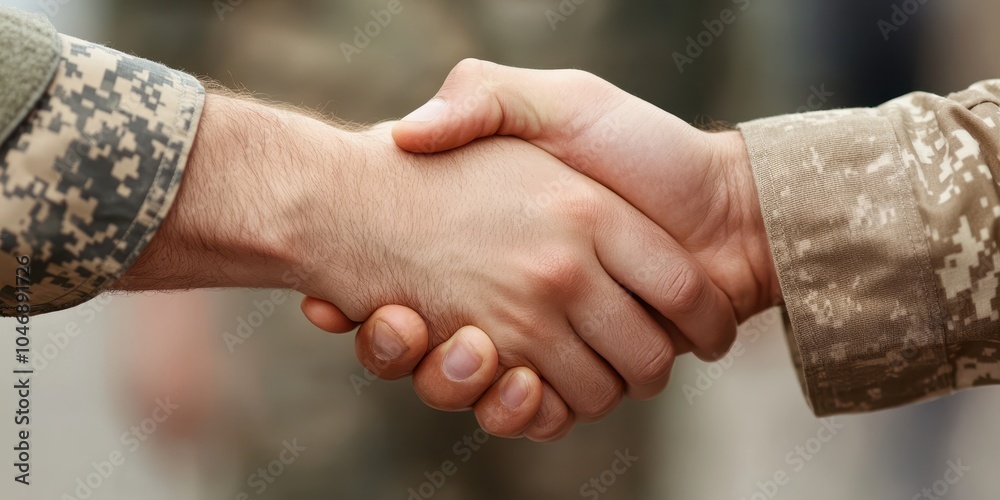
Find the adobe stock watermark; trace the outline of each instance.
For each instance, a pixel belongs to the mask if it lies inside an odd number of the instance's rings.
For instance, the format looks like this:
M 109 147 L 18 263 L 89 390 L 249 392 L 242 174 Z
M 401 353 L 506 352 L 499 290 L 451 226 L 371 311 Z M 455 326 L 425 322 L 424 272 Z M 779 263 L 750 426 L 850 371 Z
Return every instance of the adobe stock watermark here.
M 354 373 L 349 376 L 349 381 L 357 396 L 361 396 L 364 389 L 371 386 L 376 381 L 381 380 L 380 378 L 362 367 L 361 374 Z
M 369 11 L 371 20 L 362 25 L 356 26 L 353 31 L 354 35 L 353 43 L 340 42 L 340 48 L 348 65 L 352 62 L 354 57 L 360 54 L 365 49 L 388 28 L 395 18 L 403 12 L 405 7 L 401 0 L 389 0 L 384 9 Z
M 225 21 L 225 15 L 232 12 L 243 3 L 244 0 L 213 0 L 213 7 L 221 22 Z
M 706 29 L 694 36 L 686 37 L 687 44 L 683 53 L 675 51 L 672 56 L 679 73 L 683 74 L 686 65 L 691 64 L 703 55 L 706 50 L 719 38 L 723 35 L 727 27 L 737 22 L 737 14 L 744 12 L 751 6 L 751 0 L 732 0 L 736 10 L 728 8 L 721 10 L 716 18 L 709 20 L 703 20 L 702 24 Z
M 892 5 L 892 13 L 888 19 L 879 19 L 876 24 L 883 37 L 884 41 L 888 41 L 893 33 L 900 31 L 903 26 L 919 11 L 922 6 L 926 4 L 928 0 L 905 0 L 899 4 Z
M 728 353 L 718 361 L 710 364 L 706 367 L 697 369 L 695 380 L 682 386 L 682 391 L 689 405 L 694 405 L 696 399 L 704 395 L 732 368 L 736 360 L 744 356 L 747 351 L 746 347 L 757 343 L 763 334 L 781 322 L 781 312 L 777 309 L 771 309 L 752 318 L 739 327 L 736 340 Z
M 427 500 L 431 498 L 442 488 L 446 485 L 447 480 L 458 472 L 459 465 L 469 462 L 474 456 L 490 438 L 489 434 L 479 427 L 471 434 L 454 443 L 452 451 L 456 458 L 443 461 L 438 469 L 424 472 L 423 476 L 426 480 L 417 486 L 407 489 L 407 500 Z
M 911 497 L 911 500 L 942 500 L 947 497 L 952 487 L 958 483 L 966 474 L 972 470 L 972 466 L 962 466 L 961 459 L 947 461 L 947 468 L 944 472 L 941 478 L 933 482 L 929 487 L 925 487 Z
M 236 317 L 235 333 L 224 331 L 222 337 L 230 354 L 234 354 L 239 346 L 250 340 L 269 318 L 275 314 L 291 297 L 293 290 L 299 289 L 303 282 L 305 276 L 311 273 L 315 266 L 310 264 L 297 271 L 286 271 L 282 277 L 282 282 L 289 288 L 272 290 L 265 299 L 252 301 L 252 309 L 243 316 Z
M 559 23 L 565 22 L 577 12 L 577 8 L 585 3 L 588 0 L 561 0 L 556 9 L 546 9 L 545 16 L 548 21 L 553 32 L 557 31 Z
M 258 496 L 263 494 L 276 480 L 286 472 L 286 468 L 294 463 L 307 448 L 297 444 L 297 439 L 292 439 L 291 442 L 287 440 L 282 441 L 282 448 L 275 459 L 260 467 L 247 478 L 246 483 L 253 493 Z M 252 496 L 244 490 L 236 496 L 236 500 L 249 500 Z
M 67 350 L 72 344 L 83 332 L 80 326 L 89 325 L 96 320 L 98 313 L 102 312 L 114 300 L 112 295 L 105 294 L 98 296 L 74 309 L 77 315 L 83 318 L 82 323 L 72 320 L 66 322 L 61 330 L 52 331 L 47 334 L 48 341 L 40 347 L 32 351 L 31 364 L 36 374 L 41 373 L 63 352 Z
M 36 0 L 36 4 L 49 18 L 55 18 L 61 12 L 62 8 L 74 2 L 76 0 Z
M 272 290 L 269 296 L 265 299 L 252 301 L 253 309 L 244 315 L 236 318 L 235 334 L 227 331 L 223 332 L 223 339 L 230 354 L 235 354 L 238 347 L 250 339 L 279 308 L 283 304 L 288 301 L 291 295 L 291 290 L 283 289 L 281 290 Z
M 789 469 L 780 468 L 767 478 L 756 482 L 756 490 L 748 497 L 741 497 L 741 500 L 770 500 L 777 497 L 781 488 L 789 484 L 793 475 L 805 469 L 809 462 L 815 458 L 846 426 L 835 422 L 835 418 L 821 419 L 821 425 L 813 436 L 786 453 L 784 460 Z
M 581 485 L 579 491 L 580 497 L 597 500 L 612 487 L 616 484 L 618 478 L 627 473 L 639 458 L 631 454 L 628 447 L 624 451 L 616 450 L 614 455 L 615 457 L 608 468 L 604 470 Z
M 814 111 L 818 111 L 824 108 L 831 97 L 832 97 L 836 94 L 832 92 L 828 92 L 825 88 L 825 84 L 820 84 L 818 88 L 814 85 L 810 86 L 810 95 L 807 97 L 804 105 L 799 107 L 796 111 L 798 113 L 805 113 Z
M 166 421 L 180 409 L 179 405 L 171 403 L 169 396 L 165 400 L 155 399 L 156 407 L 151 413 L 149 417 L 143 419 L 121 434 L 119 441 L 122 447 L 109 453 L 106 460 L 91 463 L 93 471 L 76 479 L 75 488 L 72 493 L 65 493 L 60 496 L 60 500 L 85 500 L 91 498 L 116 471 L 126 464 L 128 456 L 135 453 L 160 427 Z

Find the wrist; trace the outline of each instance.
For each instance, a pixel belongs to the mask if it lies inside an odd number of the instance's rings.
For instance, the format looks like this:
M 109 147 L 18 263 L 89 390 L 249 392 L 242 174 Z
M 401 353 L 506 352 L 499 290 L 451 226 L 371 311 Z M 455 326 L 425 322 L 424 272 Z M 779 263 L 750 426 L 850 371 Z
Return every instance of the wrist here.
M 741 214 L 738 234 L 742 252 L 755 282 L 752 286 L 746 286 L 745 290 L 754 290 L 746 300 L 745 312 L 741 314 L 742 320 L 746 318 L 782 303 L 783 299 L 765 225 L 761 206 L 749 156 L 742 133 L 737 131 L 714 134 L 718 141 L 717 148 L 717 160 L 729 172 L 732 207 Z
M 124 276 L 118 287 L 133 290 L 160 290 L 220 287 L 289 288 L 287 272 L 300 266 L 299 238 L 295 215 L 303 210 L 305 194 L 297 175 L 287 175 L 296 154 L 288 149 L 295 144 L 295 131 L 299 128 L 291 114 L 239 99 L 210 94 L 207 98 L 199 127 L 181 184 L 171 210 L 154 237 L 135 264 Z

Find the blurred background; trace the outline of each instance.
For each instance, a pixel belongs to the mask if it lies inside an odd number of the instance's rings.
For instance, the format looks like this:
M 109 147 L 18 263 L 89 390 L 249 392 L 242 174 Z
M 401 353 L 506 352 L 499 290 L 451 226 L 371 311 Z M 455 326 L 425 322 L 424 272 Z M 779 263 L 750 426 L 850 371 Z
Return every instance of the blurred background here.
M 33 486 L 28 490 L 0 480 L 1 499 L 563 499 L 762 499 L 921 498 L 979 499 L 1000 497 L 1000 393 L 983 388 L 922 405 L 823 422 L 810 414 L 793 371 L 779 313 L 768 311 L 741 327 L 741 353 L 712 366 L 687 357 L 678 362 L 669 390 L 652 403 L 626 403 L 602 423 L 578 428 L 560 443 L 546 444 L 485 438 L 471 414 L 445 414 L 422 406 L 406 381 L 386 383 L 367 375 L 353 357 L 353 337 L 322 334 L 300 317 L 297 294 L 267 291 L 216 291 L 165 295 L 107 296 L 73 310 L 33 319 L 36 371 L 33 396 Z M 431 97 L 455 62 L 475 56 L 519 67 L 586 69 L 691 122 L 738 121 L 797 111 L 873 105 L 914 90 L 947 93 L 1000 74 L 1000 4 L 994 0 L 631 0 L 402 0 L 402 10 L 358 51 L 345 50 L 389 0 L 174 0 L 169 3 L 115 0 L 1 0 L 7 4 L 47 14 L 60 31 L 219 80 L 225 84 L 364 124 L 404 115 Z M 737 18 L 716 36 L 707 30 L 726 8 Z M 7 451 L 14 446 L 7 416 L 0 425 L 0 442 Z M 225 342 L 242 327 L 253 334 L 241 343 Z M 619 456 L 630 456 L 628 468 L 612 467 Z

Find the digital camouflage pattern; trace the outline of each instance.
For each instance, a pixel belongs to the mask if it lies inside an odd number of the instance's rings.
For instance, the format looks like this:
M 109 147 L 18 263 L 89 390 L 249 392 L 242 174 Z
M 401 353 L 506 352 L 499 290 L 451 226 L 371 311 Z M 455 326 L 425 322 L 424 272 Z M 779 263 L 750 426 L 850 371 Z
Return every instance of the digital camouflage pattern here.
M 165 216 L 176 193 L 193 140 L 204 101 L 204 90 L 195 78 L 178 71 L 95 44 L 60 35 L 61 57 L 56 73 L 36 106 L 0 147 L 0 247 L 1 313 L 11 315 L 14 302 L 13 290 L 17 255 L 31 255 L 31 312 L 41 313 L 73 306 L 96 295 L 114 281 L 134 262 Z
M 874 109 L 843 110 L 778 117 L 742 124 L 791 326 L 789 338 L 808 400 L 817 415 L 873 410 L 899 405 L 973 386 L 1000 382 L 1000 305 L 997 298 L 1000 255 L 996 246 L 1000 199 L 994 177 L 1000 169 L 1000 80 L 979 83 L 967 90 L 947 97 L 915 92 Z

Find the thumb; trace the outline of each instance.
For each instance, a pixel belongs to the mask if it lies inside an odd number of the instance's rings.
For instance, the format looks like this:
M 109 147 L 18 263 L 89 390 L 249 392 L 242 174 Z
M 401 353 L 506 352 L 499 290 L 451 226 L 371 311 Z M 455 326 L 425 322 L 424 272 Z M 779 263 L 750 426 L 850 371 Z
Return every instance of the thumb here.
M 347 317 L 337 306 L 327 301 L 314 297 L 306 296 L 301 303 L 301 309 L 307 319 L 317 327 L 329 333 L 346 333 L 354 330 L 358 325 Z
M 466 59 L 459 63 L 450 73 L 441 89 L 433 99 L 394 125 L 393 137 L 397 145 L 404 150 L 420 153 L 435 153 L 463 146 L 476 139 L 496 135 L 515 136 L 528 141 L 556 142 L 551 136 L 562 131 L 576 116 L 582 116 L 580 108 L 586 104 L 580 100 L 566 99 L 566 93 L 576 94 L 581 84 L 591 78 L 579 78 L 586 73 L 574 71 L 544 71 L 513 68 L 473 59 Z
M 363 366 L 371 373 L 385 380 L 394 380 L 410 374 L 417 366 L 427 353 L 429 336 L 426 324 L 419 314 L 408 308 L 397 305 L 390 305 L 379 308 L 360 328 L 355 340 L 355 354 Z
M 419 314 L 408 308 L 396 305 L 390 305 L 379 308 L 361 326 L 356 337 L 355 351 L 359 361 L 369 372 L 387 380 L 400 378 L 412 372 L 427 352 L 429 338 L 426 324 Z M 346 333 L 356 328 L 357 324 L 348 319 L 336 305 L 324 300 L 307 296 L 302 303 L 302 310 L 309 321 L 321 329 L 331 333 Z

